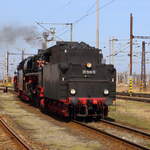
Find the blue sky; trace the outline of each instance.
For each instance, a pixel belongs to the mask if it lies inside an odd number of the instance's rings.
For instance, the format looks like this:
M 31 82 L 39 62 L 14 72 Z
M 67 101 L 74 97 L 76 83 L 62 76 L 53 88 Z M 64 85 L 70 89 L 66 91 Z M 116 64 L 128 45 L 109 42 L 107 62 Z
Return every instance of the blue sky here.
M 87 10 L 93 5 L 96 0 L 6 0 L 2 0 L 0 7 L 0 28 L 6 25 L 10 25 L 12 24 L 17 26 L 18 24 L 23 25 L 36 25 L 34 21 L 45 22 L 73 22 L 78 19 L 82 16 L 86 14 Z M 149 18 L 150 6 L 150 0 L 114 0 L 111 4 L 104 8 L 100 10 L 100 44 L 102 49 L 105 56 L 107 56 L 109 52 L 108 47 L 108 39 L 113 36 L 122 39 L 129 39 L 129 16 L 132 11 L 134 18 L 134 33 L 137 35 L 150 35 L 150 22 Z M 94 46 L 95 46 L 95 28 L 96 24 L 95 20 L 96 18 L 94 14 L 84 18 L 81 22 L 74 25 L 74 29 L 73 38 L 76 41 L 84 41 Z M 33 47 L 30 51 L 30 47 L 23 44 L 18 44 L 20 48 L 28 48 L 27 52 L 31 51 L 35 52 Z M 100 7 L 102 7 L 106 4 L 112 1 L 110 0 L 100 0 Z M 70 33 L 67 33 L 61 38 L 68 39 Z M 9 46 L 11 52 L 14 46 Z M 91 10 L 91 11 L 95 11 L 95 5 Z M 128 66 L 124 66 L 124 70 L 127 70 Z M 2 51 L 8 49 L 3 47 Z M 117 69 L 123 70 L 121 67 Z M 39 30 L 42 31 L 40 28 L 39 26 Z M 17 47 L 16 44 L 14 47 Z M 124 58 L 128 60 L 128 58 Z
M 14 23 L 25 24 L 29 24 L 33 25 L 35 21 L 52 22 L 73 22 L 77 19 L 84 15 L 86 12 L 95 1 L 96 0 L 55 0 L 25 0 L 19 1 L 21 0 L 17 0 L 9 1 L 11 0 L 6 0 L 1 2 L 0 9 L 0 21 L 1 25 L 9 24 Z M 150 0 L 115 0 L 113 3 L 101 10 L 100 15 L 101 42 L 106 42 L 107 38 L 110 36 L 128 37 L 129 33 L 129 14 L 132 12 L 135 18 L 135 29 L 134 31 L 138 34 L 149 34 L 149 29 L 150 23 L 149 18 Z M 95 14 L 87 17 L 79 23 L 74 27 L 74 40 L 80 40 L 92 42 L 95 41 Z M 111 0 L 100 0 L 100 6 L 104 5 Z M 93 6 L 93 10 L 95 9 Z

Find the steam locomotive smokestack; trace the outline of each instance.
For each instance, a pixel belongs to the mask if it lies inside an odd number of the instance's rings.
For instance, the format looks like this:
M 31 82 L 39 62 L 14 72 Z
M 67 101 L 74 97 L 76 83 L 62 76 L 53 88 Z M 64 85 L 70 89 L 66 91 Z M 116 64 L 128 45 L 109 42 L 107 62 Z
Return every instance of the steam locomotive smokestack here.
M 42 49 L 47 49 L 48 45 L 47 47 L 49 33 L 47 32 L 43 32 L 43 38 L 44 40 L 42 44 Z
M 42 48 L 43 50 L 47 49 L 47 43 L 45 43 L 45 40 L 42 44 Z

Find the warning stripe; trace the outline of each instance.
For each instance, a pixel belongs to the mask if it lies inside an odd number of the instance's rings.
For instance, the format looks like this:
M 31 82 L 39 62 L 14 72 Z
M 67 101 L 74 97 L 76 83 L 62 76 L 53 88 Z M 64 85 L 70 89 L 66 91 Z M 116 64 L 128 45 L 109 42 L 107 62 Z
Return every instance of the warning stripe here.
M 131 95 L 133 91 L 133 82 L 130 78 L 129 83 L 129 89 L 128 91 Z

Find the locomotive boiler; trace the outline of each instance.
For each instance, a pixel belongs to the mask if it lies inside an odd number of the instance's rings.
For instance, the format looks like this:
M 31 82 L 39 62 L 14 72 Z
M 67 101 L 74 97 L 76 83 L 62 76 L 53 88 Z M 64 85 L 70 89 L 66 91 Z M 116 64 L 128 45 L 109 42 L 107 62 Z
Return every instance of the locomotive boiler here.
M 116 71 L 113 65 L 107 64 L 102 63 L 103 58 L 102 51 L 93 47 L 92 47 L 85 43 L 71 42 L 57 42 L 55 45 L 45 50 L 39 50 L 38 54 L 34 56 L 28 58 L 24 60 L 18 65 L 15 83 L 16 90 L 21 98 L 40 108 L 42 112 L 50 112 L 64 117 L 73 119 L 90 117 L 95 118 L 100 118 L 107 117 L 108 113 L 108 106 L 112 104 L 116 97 Z

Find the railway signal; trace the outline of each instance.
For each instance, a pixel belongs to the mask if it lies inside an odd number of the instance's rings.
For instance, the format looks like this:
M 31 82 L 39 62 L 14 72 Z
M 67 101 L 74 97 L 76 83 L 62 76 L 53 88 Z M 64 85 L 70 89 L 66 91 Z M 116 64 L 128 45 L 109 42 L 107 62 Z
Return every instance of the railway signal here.
M 133 82 L 132 77 L 130 77 L 129 82 L 129 92 L 130 96 L 132 96 L 133 90 Z

